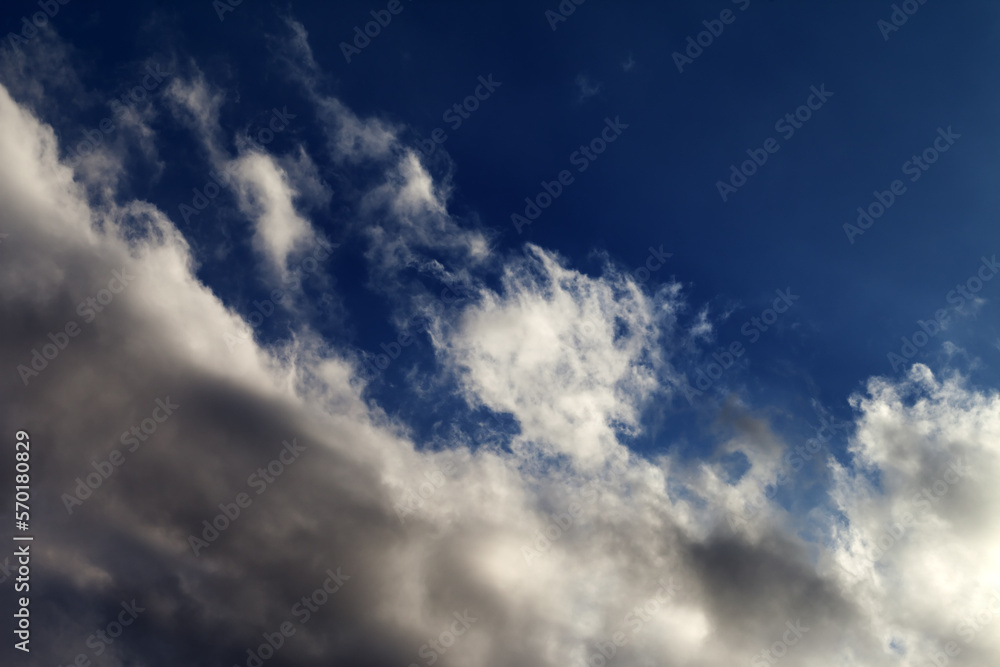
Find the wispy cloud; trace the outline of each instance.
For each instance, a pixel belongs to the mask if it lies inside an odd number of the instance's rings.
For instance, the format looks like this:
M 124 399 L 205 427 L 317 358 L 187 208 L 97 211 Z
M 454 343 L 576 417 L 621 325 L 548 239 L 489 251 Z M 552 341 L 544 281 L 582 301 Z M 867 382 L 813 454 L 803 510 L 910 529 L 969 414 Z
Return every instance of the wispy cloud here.
M 603 83 L 593 81 L 590 77 L 582 73 L 576 77 L 575 82 L 578 93 L 578 102 L 582 103 L 586 100 L 599 94 L 603 87 Z
M 780 649 L 800 665 L 914 666 L 946 641 L 958 642 L 969 664 L 991 664 L 1000 652 L 1000 635 L 960 625 L 992 604 L 1000 549 L 997 477 L 1000 473 L 1000 398 L 957 375 L 937 375 L 918 363 L 905 378 L 872 378 L 854 398 L 845 456 L 812 447 L 820 491 L 805 512 L 821 539 L 800 530 L 802 516 L 767 492 L 806 445 L 783 435 L 775 407 L 752 408 L 724 378 L 718 386 L 735 394 L 699 434 L 715 453 L 700 458 L 682 450 L 680 429 L 666 428 L 662 451 L 642 453 L 630 446 L 643 430 L 642 414 L 673 396 L 678 360 L 714 333 L 710 310 L 665 275 L 657 288 L 609 260 L 589 273 L 539 243 L 499 252 L 478 220 L 452 212 L 455 184 L 422 161 L 396 125 L 355 112 L 326 90 L 302 26 L 291 21 L 286 53 L 296 53 L 303 92 L 292 149 L 227 136 L 221 119 L 234 93 L 198 72 L 179 75 L 169 86 L 171 137 L 187 137 L 209 168 L 230 173 L 244 242 L 256 253 L 251 277 L 281 275 L 320 233 L 319 212 L 335 205 L 361 274 L 371 280 L 359 298 L 421 308 L 435 295 L 406 282 L 412 274 L 467 284 L 468 299 L 450 309 L 425 308 L 426 355 L 390 380 L 409 393 L 436 382 L 453 406 L 454 428 L 432 446 L 378 401 L 356 356 L 343 341 L 326 336 L 304 310 L 288 309 L 287 337 L 226 346 L 249 327 L 204 276 L 232 265 L 200 266 L 173 202 L 139 201 L 113 176 L 126 168 L 122 154 L 108 153 L 113 169 L 92 174 L 111 201 L 91 198 L 65 160 L 55 130 L 0 86 L 0 280 L 4 410 L 0 422 L 9 434 L 28 426 L 39 451 L 34 498 L 57 498 L 91 466 L 104 487 L 68 516 L 59 503 L 37 524 L 36 601 L 53 631 L 36 649 L 37 663 L 69 664 L 125 597 L 144 590 L 141 623 L 105 651 L 112 662 L 228 665 L 282 633 L 281 656 L 296 664 L 409 664 L 416 659 L 474 666 L 598 664 L 744 665 Z M 96 318 L 25 387 L 15 369 L 60 342 L 77 304 L 106 290 L 110 273 L 128 264 L 143 270 Z M 180 407 L 112 478 L 101 473 L 163 395 Z M 485 410 L 509 420 L 473 438 L 460 426 L 462 417 Z M 753 529 L 735 531 L 726 521 L 732 507 L 755 506 Z M 876 564 L 866 557 L 887 533 L 895 541 Z M 293 466 L 279 447 L 283 441 L 309 453 Z M 602 88 L 582 75 L 577 80 L 582 102 Z M 324 161 L 341 178 L 336 189 L 318 177 Z M 897 537 L 894 524 L 919 505 L 922 509 Z M 418 343 L 400 333 L 386 355 Z M 189 535 L 210 544 L 191 554 Z M 953 481 L 947 467 L 958 460 L 962 473 Z

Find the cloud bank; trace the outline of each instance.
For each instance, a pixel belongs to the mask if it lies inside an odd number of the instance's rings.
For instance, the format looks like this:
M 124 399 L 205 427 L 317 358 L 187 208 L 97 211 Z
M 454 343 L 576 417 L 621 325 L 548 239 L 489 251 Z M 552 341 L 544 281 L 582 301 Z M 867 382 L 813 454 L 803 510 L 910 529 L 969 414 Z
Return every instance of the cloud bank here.
M 901 381 L 875 378 L 852 400 L 856 413 L 847 466 L 820 449 L 813 466 L 826 488 L 808 516 L 815 536 L 803 536 L 798 518 L 770 497 L 747 526 L 734 527 L 729 518 L 776 480 L 798 442 L 785 442 L 763 418 L 734 405 L 718 452 L 743 454 L 750 468 L 734 480 L 722 458 L 691 461 L 674 454 L 640 456 L 628 446 L 650 401 L 670 396 L 673 347 L 690 335 L 676 321 L 686 297 L 676 284 L 652 293 L 612 264 L 589 276 L 539 245 L 505 256 L 490 255 L 488 234 L 449 213 L 448 190 L 388 124 L 354 115 L 342 101 L 313 91 L 314 112 L 330 140 L 289 155 L 273 155 L 264 145 L 232 148 L 217 122 L 224 93 L 200 75 L 169 84 L 170 113 L 201 143 L 208 165 L 231 174 L 237 205 L 264 275 L 285 277 L 293 260 L 320 233 L 309 213 L 339 195 L 323 185 L 315 165 L 322 160 L 376 171 L 353 194 L 358 224 L 350 229 L 382 291 L 407 269 L 469 276 L 470 296 L 454 313 L 429 308 L 426 331 L 441 373 L 468 407 L 511 416 L 517 429 L 474 444 L 460 436 L 438 448 L 419 447 L 408 428 L 371 400 L 356 356 L 330 343 L 303 317 L 283 342 L 226 345 L 251 325 L 199 279 L 194 253 L 172 212 L 118 195 L 97 203 L 64 160 L 54 130 L 0 87 L 0 232 L 0 275 L 5 433 L 27 429 L 35 448 L 37 525 L 32 612 L 45 619 L 33 664 L 69 664 L 81 653 L 109 664 L 251 665 L 266 654 L 271 665 L 689 665 L 771 664 L 922 667 L 951 645 L 962 665 L 994 664 L 1000 655 L 996 630 L 1000 525 L 994 517 L 1000 399 L 918 365 Z M 131 603 L 137 621 L 109 643 L 94 634 Z M 416 295 L 406 308 L 424 309 L 427 295 Z M 306 35 L 299 30 L 290 47 L 302 49 Z

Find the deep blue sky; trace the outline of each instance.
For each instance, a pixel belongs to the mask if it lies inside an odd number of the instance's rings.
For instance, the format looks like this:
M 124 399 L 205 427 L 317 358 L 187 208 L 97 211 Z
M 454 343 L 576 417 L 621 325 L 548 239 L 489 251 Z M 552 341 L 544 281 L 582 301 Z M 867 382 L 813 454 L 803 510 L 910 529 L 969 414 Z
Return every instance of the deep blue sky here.
M 657 3 L 584 2 L 553 32 L 545 15 L 553 2 L 403 2 L 403 11 L 349 64 L 338 46 L 386 3 L 243 3 L 220 22 L 211 3 L 109 3 L 96 10 L 79 1 L 62 7 L 53 24 L 72 47 L 86 87 L 98 101 L 119 94 L 141 74 L 141 63 L 177 52 L 192 55 L 211 82 L 230 91 L 222 121 L 230 130 L 264 122 L 272 106 L 311 114 L 300 89 L 276 62 L 272 38 L 287 35 L 280 17 L 291 16 L 304 25 L 329 90 L 361 116 L 374 115 L 408 128 L 412 139 L 427 139 L 436 127 L 445 129 L 454 185 L 451 212 L 497 231 L 498 252 L 517 251 L 526 240 L 562 253 L 575 268 L 596 272 L 595 249 L 632 269 L 646 260 L 650 245 L 674 254 L 648 284 L 651 288 L 672 277 L 684 284 L 692 318 L 706 303 L 718 337 L 703 353 L 743 337 L 739 328 L 771 303 L 776 289 L 790 288 L 801 300 L 744 355 L 751 365 L 726 377 L 727 387 L 746 389 L 751 401 L 785 404 L 801 420 L 816 422 L 810 398 L 846 416 L 848 396 L 873 375 L 893 373 L 886 356 L 946 303 L 947 292 L 976 273 L 981 258 L 1000 251 L 996 230 L 1000 105 L 990 72 L 1000 56 L 995 2 L 926 3 L 885 41 L 876 23 L 892 13 L 891 2 L 798 3 L 776 0 L 696 2 L 680 8 Z M 175 212 L 208 172 L 196 144 L 163 121 L 161 154 L 169 168 L 153 181 L 138 166 L 127 186 L 173 215 L 185 233 L 208 248 L 225 238 L 224 206 L 185 225 Z M 996 386 L 998 279 L 979 293 L 987 302 L 973 314 L 953 318 L 948 334 L 935 337 L 915 358 L 943 370 L 945 338 L 982 360 L 971 373 L 976 382 Z M 346 243 L 334 269 L 350 311 L 350 321 L 329 326 L 329 333 L 363 350 L 395 335 L 385 321 L 388 311 L 365 287 L 364 267 Z M 521 236 L 509 218 L 569 165 L 570 154 L 599 133 L 609 116 L 630 126 Z M 876 224 L 850 244 L 842 227 L 896 178 L 904 179 L 907 191 Z M 715 184 L 772 136 L 781 148 L 724 204 Z M 238 304 L 258 295 L 238 277 L 247 249 L 236 247 L 228 267 L 206 267 L 203 279 Z M 962 136 L 916 183 L 900 172 L 903 163 L 932 144 L 941 126 Z M 671 56 L 728 8 L 734 21 L 680 74 Z M 458 130 L 450 129 L 441 114 L 475 90 L 479 75 L 503 83 Z M 789 140 L 775 130 L 775 121 L 805 103 L 813 85 L 834 93 Z M 84 115 L 51 110 L 48 119 L 67 141 L 108 112 L 106 106 L 81 101 Z M 293 126 L 275 142 L 320 141 L 312 118 Z M 334 208 L 316 221 L 336 240 L 350 211 Z M 13 30 L 34 5 L 14 2 L 3 9 L 3 31 Z M 693 417 L 680 401 L 650 419 L 687 421 Z M 596 95 L 580 100 L 579 76 L 601 86 Z M 389 394 L 384 402 L 415 415 L 410 399 Z M 968 372 L 969 362 L 959 354 L 951 366 Z M 436 176 L 449 165 L 430 162 Z

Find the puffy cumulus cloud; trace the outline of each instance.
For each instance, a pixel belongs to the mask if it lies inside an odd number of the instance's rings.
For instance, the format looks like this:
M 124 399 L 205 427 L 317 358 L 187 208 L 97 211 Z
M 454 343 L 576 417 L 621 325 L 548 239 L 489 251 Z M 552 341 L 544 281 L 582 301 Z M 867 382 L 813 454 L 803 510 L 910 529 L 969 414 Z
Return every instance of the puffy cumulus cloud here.
M 0 91 L 0 142 L 5 241 L 2 267 L 4 356 L 4 394 L 11 397 L 3 416 L 4 426 L 30 429 L 39 479 L 36 512 L 55 521 L 36 562 L 35 603 L 56 628 L 66 622 L 65 643 L 38 648 L 40 661 L 69 662 L 77 653 L 92 653 L 84 642 L 94 630 L 95 612 L 138 597 L 152 626 L 173 635 L 192 664 L 215 664 L 239 657 L 241 643 L 255 639 L 257 623 L 286 616 L 295 600 L 322 584 L 326 567 L 358 568 L 346 544 L 325 543 L 327 531 L 349 534 L 355 531 L 323 520 L 321 527 L 308 509 L 325 495 L 292 499 L 305 486 L 338 488 L 332 507 L 353 496 L 360 505 L 345 514 L 349 523 L 364 522 L 364 514 L 385 512 L 385 523 L 397 524 L 388 500 L 379 494 L 381 465 L 366 464 L 353 480 L 335 481 L 354 466 L 341 467 L 330 446 L 337 441 L 358 463 L 372 451 L 410 451 L 385 428 L 377 429 L 349 381 L 349 366 L 324 352 L 305 334 L 288 349 L 267 353 L 252 344 L 228 350 L 223 336 L 238 334 L 245 325 L 195 278 L 187 244 L 168 219 L 151 206 L 124 205 L 129 228 L 88 207 L 68 168 L 58 163 L 53 132 L 18 107 L 4 91 Z M 283 441 L 296 439 L 313 461 L 288 470 L 269 502 L 250 508 L 241 526 L 202 559 L 194 557 L 185 538 L 218 511 L 218 503 L 247 488 L 246 476 L 278 455 Z M 79 328 L 72 338 L 55 337 L 64 347 L 24 383 L 15 368 L 32 364 L 31 351 L 50 343 L 48 332 L 62 332 L 69 320 Z M 116 449 L 128 455 L 125 466 L 93 493 L 73 489 Z M 250 545 L 297 541 L 296 533 L 310 533 L 311 557 L 295 564 Z M 155 412 L 157 398 L 179 406 L 151 435 L 139 431 L 141 442 L 127 432 Z M 157 642 L 139 631 L 119 639 L 112 652 L 140 656 Z M 215 579 L 234 553 L 258 551 L 262 571 L 248 561 Z M 324 631 L 314 622 L 297 652 L 307 654 Z M 280 507 L 301 502 L 301 511 L 278 521 Z M 88 316 L 76 306 L 96 296 L 102 300 Z M 235 626 L 225 619 L 232 604 L 244 607 Z M 275 582 L 258 588 L 243 585 L 259 576 Z M 84 496 L 82 505 L 67 503 L 65 494 Z M 339 434 L 334 421 L 352 424 Z M 354 448 L 373 437 L 383 442 Z M 306 395 L 313 408 L 302 411 Z
M 845 590 L 862 604 L 881 643 L 899 654 L 899 665 L 925 665 L 952 643 L 950 658 L 962 664 L 992 664 L 1000 653 L 1000 570 L 1000 522 L 993 511 L 1000 501 L 995 481 L 1000 475 L 1000 399 L 995 391 L 984 393 L 968 388 L 959 375 L 939 380 L 925 365 L 915 364 L 908 377 L 897 383 L 880 378 L 869 381 L 867 395 L 851 399 L 860 414 L 852 447 L 859 469 L 850 471 L 836 465 L 836 484 L 831 492 L 846 521 L 834 523 L 831 568 Z
M 639 406 L 658 385 L 658 376 L 663 364 L 658 348 L 660 325 L 672 326 L 676 291 L 667 288 L 661 301 L 646 296 L 635 283 L 610 269 L 607 278 L 594 279 L 563 266 L 557 257 L 531 244 L 523 257 L 504 266 L 501 295 L 486 291 L 476 306 L 466 311 L 459 325 L 439 335 L 439 343 L 457 369 L 471 400 L 497 411 L 513 413 L 522 427 L 521 444 L 530 445 L 547 454 L 562 454 L 587 469 L 620 456 L 624 449 L 618 443 L 618 431 L 636 429 Z
M 964 613 L 974 614 L 995 579 L 995 531 L 988 512 L 994 493 L 984 482 L 996 472 L 997 398 L 933 379 L 921 369 L 908 383 L 873 382 L 869 397 L 856 399 L 859 416 L 854 455 L 872 470 L 834 469 L 833 497 L 841 515 L 829 519 L 830 543 L 806 542 L 774 512 L 765 512 L 753 531 L 733 532 L 724 521 L 725 509 L 774 476 L 788 447 L 763 421 L 736 409 L 727 417 L 740 431 L 722 450 L 745 453 L 751 469 L 734 485 L 721 462 L 639 457 L 623 444 L 638 428 L 638 412 L 672 376 L 670 356 L 680 298 L 676 285 L 651 296 L 611 266 L 596 278 L 575 272 L 546 250 L 528 245 L 525 257 L 502 259 L 499 291 L 481 288 L 459 318 L 433 320 L 431 330 L 443 371 L 455 375 L 468 402 L 513 414 L 521 430 L 510 446 L 467 447 L 459 437 L 434 451 L 418 449 L 404 428 L 363 395 L 357 367 L 302 322 L 281 346 L 225 344 L 248 326 L 197 278 L 187 239 L 153 203 L 122 201 L 97 208 L 59 157 L 55 134 L 0 88 L 0 207 L 5 238 L 0 250 L 0 320 L 4 432 L 28 429 L 33 447 L 33 619 L 53 631 L 32 648 L 38 664 L 69 664 L 80 652 L 96 658 L 87 637 L 112 620 L 108 611 L 136 600 L 141 618 L 105 649 L 103 660 L 200 665 L 240 664 L 286 621 L 296 630 L 266 664 L 546 666 L 775 664 L 872 666 L 915 665 Z M 953 457 L 967 457 L 972 471 L 950 486 L 876 566 L 854 561 L 894 510 L 935 484 Z M 438 191 L 412 161 L 385 163 L 392 215 L 444 216 Z M 261 172 L 242 177 L 286 205 L 291 197 L 261 150 L 230 158 Z M 962 649 L 970 664 L 992 664 L 1000 651 L 985 629 Z M 423 226 L 420 233 L 433 248 L 448 247 L 449 226 Z M 177 99 L 209 101 L 213 96 L 189 90 Z M 214 124 L 191 125 L 204 139 Z M 12 475 L 9 457 L 0 462 L 0 475 Z M 62 337 L 70 320 L 79 331 Z

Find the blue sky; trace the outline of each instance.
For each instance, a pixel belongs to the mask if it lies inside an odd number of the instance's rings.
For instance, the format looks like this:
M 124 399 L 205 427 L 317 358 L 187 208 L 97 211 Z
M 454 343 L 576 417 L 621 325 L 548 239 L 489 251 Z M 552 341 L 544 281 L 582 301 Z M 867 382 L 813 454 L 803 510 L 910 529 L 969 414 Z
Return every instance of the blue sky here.
M 184 475 L 181 454 L 151 454 L 99 502 L 123 541 L 160 554 L 163 569 L 123 576 L 96 546 L 86 562 L 111 584 L 98 595 L 67 575 L 41 594 L 52 610 L 89 609 L 88 623 L 121 585 L 158 577 L 213 581 L 211 573 L 156 550 L 220 503 L 244 468 L 295 428 L 326 457 L 272 503 L 298 517 L 315 553 L 333 548 L 404 571 L 433 537 L 477 550 L 534 528 L 611 470 L 586 535 L 556 545 L 567 592 L 577 571 L 604 562 L 602 593 L 555 611 L 527 598 L 490 597 L 507 575 L 493 562 L 461 562 L 468 579 L 442 584 L 442 572 L 422 561 L 423 611 L 381 622 L 387 648 L 371 637 L 314 655 L 404 665 L 410 642 L 452 612 L 438 603 L 465 594 L 498 614 L 464 664 L 582 664 L 612 621 L 570 622 L 575 604 L 600 617 L 633 599 L 641 586 L 611 566 L 614 535 L 633 535 L 637 573 L 674 572 L 692 582 L 685 612 L 658 620 L 685 638 L 673 647 L 637 640 L 632 657 L 706 666 L 755 659 L 746 642 L 765 647 L 774 628 L 737 617 L 733 600 L 827 619 L 806 662 L 838 654 L 846 665 L 921 665 L 952 616 L 904 617 L 905 604 L 873 620 L 860 610 L 866 597 L 824 568 L 832 563 L 901 568 L 897 582 L 920 579 L 911 561 L 962 537 L 971 551 L 993 549 L 994 524 L 977 513 L 993 491 L 962 485 L 932 530 L 878 566 L 861 556 L 906 499 L 956 456 L 977 461 L 985 484 L 996 464 L 998 317 L 998 110 L 990 67 L 1000 56 L 998 8 L 987 1 L 794 3 L 787 0 L 720 0 L 673 7 L 658 3 L 545 2 L 109 3 L 8 4 L 0 15 L 0 150 L 6 155 L 0 285 L 10 296 L 4 331 L 10 402 L 4 424 L 56 442 L 45 509 L 83 534 L 84 520 L 64 512 L 65 490 L 93 456 L 106 456 L 119 424 L 140 418 L 169 385 L 187 408 L 158 435 L 195 460 L 213 475 L 186 482 L 189 498 L 165 512 L 143 484 Z M 126 258 L 146 274 L 95 319 L 55 373 L 31 365 L 32 354 Z M 400 488 L 418 488 L 417 471 L 446 462 L 460 470 L 413 530 L 391 537 L 364 527 L 397 521 Z M 544 627 L 523 654 L 500 647 L 518 613 Z M 768 488 L 778 488 L 749 531 L 730 534 L 732 513 Z M 165 605 L 148 632 L 200 646 L 212 633 L 169 623 Z M 284 550 L 270 514 L 252 525 L 275 562 L 305 566 Z M 403 604 L 371 581 L 336 613 L 349 616 L 360 606 Z M 1000 585 L 993 570 L 982 565 L 948 599 L 969 606 L 974 586 Z M 339 513 L 329 526 L 300 508 L 305 493 L 321 494 Z M 789 452 L 819 438 L 823 450 L 786 480 Z M 731 558 L 760 565 L 762 574 L 726 584 Z M 232 637 L 250 634 L 247 617 L 224 621 Z M 988 661 L 1000 647 L 993 641 L 966 649 Z M 147 638 L 130 642 L 120 659 L 145 655 Z M 238 642 L 218 649 L 211 660 L 238 660 Z M 190 598 L 206 623 L 216 601 Z M 57 425 L 43 415 L 80 400 Z M 219 560 L 240 563 L 250 537 Z M 319 537 L 334 528 L 351 537 L 332 545 Z M 82 429 L 93 441 L 76 447 L 66 434 Z M 491 513 L 499 498 L 513 505 L 508 517 Z M 644 544 L 653 529 L 680 538 Z M 821 590 L 815 608 L 796 591 Z M 283 590 L 246 592 L 271 600 Z
M 762 1 L 666 10 L 656 5 L 616 7 L 586 2 L 552 29 L 543 5 L 484 3 L 463 7 L 405 2 L 387 27 L 348 63 L 340 48 L 376 9 L 356 3 L 295 8 L 294 15 L 316 37 L 311 43 L 326 86 L 359 112 L 405 126 L 412 141 L 427 140 L 435 127 L 446 131 L 449 162 L 431 161 L 428 168 L 453 175 L 451 208 L 493 232 L 498 252 L 514 251 L 527 240 L 557 251 L 584 271 L 596 250 L 627 268 L 642 266 L 651 245 L 674 254 L 649 284 L 675 279 L 683 284 L 694 314 L 707 305 L 718 343 L 743 339 L 738 327 L 767 304 L 775 289 L 790 288 L 802 297 L 776 335 L 764 336 L 741 380 L 767 392 L 795 383 L 795 391 L 839 409 L 869 375 L 893 372 L 886 355 L 946 302 L 946 293 L 975 273 L 981 256 L 996 252 L 990 233 L 994 92 L 982 84 L 976 64 L 990 61 L 992 22 L 978 19 L 990 5 L 970 2 L 951 9 L 928 4 L 885 40 L 877 22 L 890 19 L 891 9 L 866 3 L 828 8 Z M 272 107 L 305 111 L 274 146 L 317 139 L 301 90 L 283 74 L 273 54 L 287 8 L 242 5 L 222 17 L 200 5 L 120 7 L 82 14 L 58 28 L 82 53 L 82 80 L 95 100 L 121 92 L 154 49 L 179 44 L 212 76 L 234 91 L 223 107 L 224 126 L 241 129 L 267 117 Z M 629 129 L 521 235 L 509 219 L 563 169 L 575 170 L 568 157 L 602 130 L 605 118 L 620 118 Z M 947 335 L 974 357 L 995 355 L 996 327 L 986 309 L 955 319 Z M 898 177 L 908 190 L 874 226 L 850 243 L 843 227 Z M 903 163 L 932 144 L 939 128 L 951 127 L 962 139 L 915 183 L 900 171 Z M 772 137 L 781 148 L 725 203 L 716 184 Z M 187 202 L 190 189 L 205 182 L 170 171 L 154 182 L 128 185 L 162 202 Z M 672 56 L 727 8 L 734 20 L 680 73 Z M 475 92 L 480 75 L 502 83 L 456 130 L 441 118 L 450 107 Z M 825 86 L 833 95 L 791 137 L 774 124 L 808 100 L 811 86 Z M 363 296 L 350 314 L 357 324 L 378 327 L 383 314 Z M 218 210 L 193 218 L 192 233 L 218 238 Z M 164 147 L 167 163 L 198 162 L 189 143 Z M 346 290 L 364 284 L 363 268 L 333 268 Z M 943 337 L 936 337 L 915 359 L 939 362 Z M 332 238 L 342 238 L 342 225 L 333 211 L 319 222 Z M 580 76 L 599 91 L 581 101 Z M 985 366 L 973 374 L 988 383 L 996 379 Z M 112 49 L 101 44 L 116 34 Z M 97 104 L 92 119 L 107 111 Z
M 736 19 L 680 74 L 671 56 L 728 5 L 670 13 L 656 6 L 622 9 L 585 3 L 552 30 L 539 6 L 477 4 L 471 7 L 404 5 L 404 11 L 349 64 L 337 48 L 368 15 L 367 8 L 347 4 L 300 18 L 329 35 L 315 49 L 336 90 L 358 110 L 409 125 L 415 138 L 426 139 L 435 128 L 447 129 L 446 149 L 454 164 L 454 210 L 465 210 L 499 233 L 498 248 L 509 249 L 527 240 L 556 250 L 583 269 L 594 250 L 604 251 L 626 268 L 641 266 L 652 244 L 675 254 L 653 281 L 675 279 L 685 285 L 694 312 L 707 303 L 719 343 L 743 339 L 738 327 L 768 304 L 775 289 L 790 288 L 802 297 L 776 336 L 764 336 L 739 380 L 765 394 L 787 391 L 817 399 L 843 415 L 847 397 L 870 375 L 893 372 L 886 355 L 945 303 L 947 293 L 976 272 L 981 255 L 992 255 L 988 203 L 994 93 L 971 80 L 974 64 L 989 60 L 991 23 L 976 20 L 984 6 L 924 7 L 886 41 L 876 23 L 892 13 L 869 3 L 831 9 L 758 1 L 744 11 L 730 3 Z M 598 134 L 608 116 L 629 124 L 628 130 L 521 236 L 509 218 L 570 164 L 569 155 Z M 996 354 L 995 324 L 982 312 L 955 320 L 948 334 L 973 356 Z M 850 243 L 843 227 L 898 177 L 909 185 L 906 193 L 876 225 Z M 716 184 L 771 136 L 782 148 L 735 194 L 723 203 Z M 900 171 L 903 163 L 932 144 L 939 127 L 952 127 L 963 139 L 915 184 Z M 503 85 L 456 131 L 441 119 L 445 111 L 476 89 L 478 76 L 493 74 Z M 812 86 L 823 86 L 834 94 L 794 135 L 776 131 L 774 123 L 806 102 Z M 215 54 L 236 48 L 240 27 L 260 20 L 252 12 L 228 14 Z M 580 102 L 578 75 L 600 85 L 599 93 Z M 940 336 L 916 359 L 940 361 Z M 276 81 L 266 89 L 270 100 L 285 100 Z M 504 30 L 472 30 L 475 25 L 504 25 Z M 981 39 L 972 39 L 964 30 L 980 31 Z M 997 380 L 984 368 L 984 383 Z

